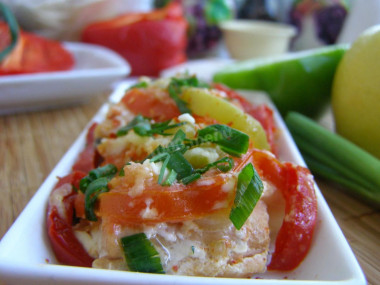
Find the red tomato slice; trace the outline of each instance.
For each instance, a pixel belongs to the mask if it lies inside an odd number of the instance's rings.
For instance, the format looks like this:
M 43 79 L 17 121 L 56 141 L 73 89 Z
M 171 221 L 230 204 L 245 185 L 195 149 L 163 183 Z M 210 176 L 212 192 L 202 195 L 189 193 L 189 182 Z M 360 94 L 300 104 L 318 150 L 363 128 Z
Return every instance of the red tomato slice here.
M 177 106 L 174 101 L 170 98 L 168 93 L 163 91 L 159 93 L 156 90 L 154 91 L 147 89 L 143 89 L 133 88 L 124 95 L 122 101 L 126 106 L 129 110 L 136 114 L 139 114 L 146 117 L 154 119 L 156 121 L 165 121 L 177 117 L 181 114 Z
M 157 76 L 161 70 L 186 61 L 186 52 L 185 54 L 187 39 L 186 33 L 187 27 L 187 22 L 183 16 L 182 8 L 180 4 L 174 1 L 166 7 L 149 13 L 140 14 L 132 13 L 126 14 L 110 20 L 92 24 L 84 29 L 82 35 L 82 41 L 105 46 L 115 51 L 125 58 L 131 64 L 132 70 L 131 75 L 142 75 Z
M 71 191 L 62 197 L 59 207 L 65 211 L 65 217 L 62 217 L 59 212 L 56 204 L 49 203 L 47 214 L 47 231 L 53 250 L 58 261 L 63 264 L 68 265 L 91 267 L 93 259 L 88 254 L 76 237 L 73 230 L 72 225 L 73 212 L 74 210 L 73 205 L 75 193 L 72 189 L 72 185 L 78 188 L 80 179 L 84 177 L 86 173 L 78 172 L 74 172 L 60 179 L 52 193 L 51 198 L 58 194 L 54 192 L 57 191 L 66 185 L 71 186 Z M 56 199 L 54 203 L 58 203 Z
M 62 46 L 60 42 L 49 40 L 20 30 L 20 37 L 15 47 L 12 51 L 0 64 L 0 75 L 6 75 L 43 72 L 61 71 L 71 69 L 74 64 L 74 57 Z M 8 26 L 4 23 L 0 22 L 0 50 L 4 49 L 10 42 L 10 38 Z
M 202 179 L 188 185 L 178 184 L 169 187 L 155 184 L 146 186 L 142 194 L 135 197 L 131 197 L 128 192 L 130 185 L 130 177 L 126 176 L 122 178 L 117 178 L 121 180 L 115 188 L 111 188 L 110 192 L 104 193 L 99 196 L 99 208 L 98 215 L 102 217 L 111 217 L 113 221 L 117 222 L 122 225 L 145 223 L 170 222 L 176 222 L 199 218 L 221 209 L 217 206 L 223 204 L 223 208 L 230 208 L 233 201 L 233 191 L 223 191 L 223 185 L 227 183 L 228 179 L 225 175 L 218 175 Z M 152 209 L 154 214 L 144 217 L 144 209 Z

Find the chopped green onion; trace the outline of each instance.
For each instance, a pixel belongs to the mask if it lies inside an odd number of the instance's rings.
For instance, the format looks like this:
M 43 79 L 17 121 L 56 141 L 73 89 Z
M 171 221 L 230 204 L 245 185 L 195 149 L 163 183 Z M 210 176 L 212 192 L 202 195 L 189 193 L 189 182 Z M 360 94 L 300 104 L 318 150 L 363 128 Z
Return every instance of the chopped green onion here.
M 158 180 L 159 185 L 171 185 L 176 179 L 184 184 L 188 184 L 200 178 L 202 174 L 209 170 L 210 168 L 215 167 L 224 172 L 230 171 L 233 167 L 233 160 L 229 157 L 225 157 L 213 163 L 207 165 L 203 168 L 194 170 L 191 164 L 187 161 L 183 155 L 188 149 L 195 145 L 199 145 L 203 143 L 212 142 L 221 146 L 221 149 L 228 153 L 238 156 L 247 151 L 249 144 L 249 138 L 246 134 L 224 125 L 217 124 L 206 127 L 198 132 L 198 138 L 195 140 L 186 139 L 186 135 L 182 130 L 178 130 L 175 134 L 172 140 L 167 147 L 159 146 L 150 154 L 146 157 L 152 162 L 163 161 Z M 173 173 L 169 174 L 170 179 L 167 178 L 164 182 L 164 174 L 167 167 L 170 171 L 175 170 L 175 174 Z
M 176 171 L 172 169 L 172 171 L 171 169 L 167 178 L 162 185 L 167 186 L 168 186 L 172 185 L 175 181 L 177 177 L 177 173 Z
M 170 155 L 170 159 L 168 163 L 168 168 L 170 169 L 174 169 L 177 173 L 177 179 L 179 180 L 192 174 L 193 173 L 193 169 L 192 165 L 188 162 L 180 152 L 175 152 Z
M 3 16 L 5 21 L 8 25 L 11 37 L 11 41 L 10 43 L 4 50 L 0 51 L 0 61 L 2 61 L 14 48 L 17 43 L 19 36 L 19 29 L 16 18 L 14 16 L 12 12 L 4 3 L 0 3 L 0 11 Z
M 145 233 L 141 233 L 129 236 L 121 238 L 121 242 L 127 264 L 130 270 L 132 271 L 150 273 L 165 273 L 162 266 L 159 254 L 150 241 L 146 236 Z
M 242 132 L 232 128 L 225 125 L 218 124 L 214 124 L 206 127 L 198 131 L 198 140 L 205 142 L 212 142 L 218 144 L 224 152 L 228 153 L 235 156 L 239 156 L 247 152 L 249 145 L 249 136 Z
M 136 133 L 138 129 L 139 132 L 143 132 L 143 130 L 147 131 L 151 129 L 150 126 L 150 120 L 140 115 L 137 115 L 134 119 L 125 126 L 119 129 L 116 134 L 117 136 L 121 136 L 126 135 L 129 131 L 133 129 L 134 129 Z
M 234 162 L 232 158 L 228 157 L 223 157 L 223 158 L 207 165 L 205 167 L 198 169 L 196 169 L 196 172 L 202 174 L 208 171 L 210 168 L 215 167 L 222 171 L 222 172 L 226 172 L 232 169 L 234 165 Z
M 356 145 L 335 133 L 329 131 L 310 119 L 300 114 L 293 112 L 289 112 L 286 118 L 286 122 L 291 133 L 296 143 L 304 157 L 308 166 L 313 173 L 320 176 L 334 181 L 342 185 L 349 191 L 366 202 L 380 209 L 380 160 L 370 154 Z
M 230 220 L 234 225 L 239 231 L 249 217 L 260 198 L 263 191 L 263 184 L 258 174 L 255 169 L 251 163 L 248 163 L 242 170 L 239 174 L 238 179 L 236 194 L 233 206 L 230 213 Z
M 194 173 L 186 177 L 181 180 L 183 184 L 187 185 L 188 184 L 197 180 L 201 177 L 201 174 L 199 173 Z
M 197 180 L 202 176 L 200 175 L 206 172 L 213 167 L 215 167 L 222 171 L 222 172 L 226 172 L 232 169 L 234 164 L 234 162 L 232 158 L 228 157 L 224 157 L 224 158 L 209 164 L 202 168 L 194 170 L 194 173 L 185 177 L 181 180 L 182 183 L 186 185 Z
M 164 132 L 170 129 L 176 128 L 185 124 L 185 122 L 181 122 L 176 124 L 169 125 L 171 120 L 159 123 L 151 123 L 149 119 L 144 117 L 138 114 L 132 121 L 125 126 L 119 129 L 116 133 L 117 136 L 122 136 L 126 135 L 129 131 L 133 129 L 135 133 L 141 136 L 151 136 L 155 134 L 166 135 L 172 135 Z
M 162 161 L 163 161 L 158 180 L 158 184 L 162 184 L 165 171 L 166 167 L 170 170 L 175 170 L 177 179 L 180 180 L 184 177 L 191 175 L 193 171 L 193 169 L 190 163 L 185 159 L 180 151 L 170 153 L 166 152 L 160 153 L 156 155 L 150 159 L 151 162 Z M 171 185 L 174 181 L 169 184 L 165 183 L 162 185 Z
M 185 124 L 186 124 L 186 122 L 182 122 L 170 125 L 169 124 L 170 121 L 167 121 L 167 122 L 152 124 L 152 127 L 151 131 L 148 132 L 148 135 L 156 134 L 165 135 L 173 135 L 169 133 L 165 133 L 165 131 L 170 129 L 177 128 Z
M 97 221 L 97 218 L 94 211 L 95 202 L 100 194 L 109 191 L 108 187 L 108 183 L 109 179 L 105 177 L 101 177 L 91 182 L 88 186 L 85 193 L 85 211 L 86 219 L 90 220 L 91 221 Z
M 175 102 L 181 113 L 191 113 L 191 111 L 187 106 L 186 102 L 182 100 L 179 96 L 182 92 L 182 87 L 205 87 L 205 85 L 204 84 L 199 82 L 197 78 L 198 77 L 192 76 L 191 77 L 181 78 L 171 78 L 171 81 L 168 87 L 168 91 L 170 96 Z
M 191 113 L 191 110 L 187 107 L 187 103 L 181 99 L 179 97 L 176 90 L 173 86 L 169 85 L 168 89 L 170 97 L 174 100 L 179 110 L 182 114 L 185 113 Z
M 94 211 L 94 206 L 99 194 L 109 191 L 108 186 L 108 181 L 117 173 L 117 169 L 115 165 L 111 164 L 106 164 L 108 165 L 91 170 L 88 175 L 81 179 L 79 185 L 81 190 L 85 195 L 85 214 L 87 219 L 91 221 L 98 221 Z
M 151 158 L 150 157 L 150 162 L 162 161 L 166 159 L 169 155 L 170 154 L 166 152 L 162 152 L 157 154 L 156 155 Z M 158 148 L 162 147 L 161 144 Z M 164 149 L 163 147 L 162 149 Z
M 106 164 L 108 165 L 91 170 L 88 175 L 81 179 L 80 184 L 80 190 L 85 194 L 86 190 L 91 182 L 99 178 L 104 177 L 110 177 L 114 176 L 117 172 L 117 169 L 115 165 L 111 164 Z
M 161 145 L 158 146 L 152 153 L 147 156 L 144 160 L 149 159 L 153 162 L 162 160 L 163 157 L 167 155 L 165 154 L 171 154 L 177 152 L 179 152 L 184 153 L 187 149 L 187 147 L 183 144 L 171 144 L 171 143 L 167 146 L 169 147 L 164 147 Z
M 214 166 L 218 169 L 223 172 L 226 172 L 230 170 L 234 167 L 234 162 L 232 158 L 228 157 L 225 157 L 221 159 L 213 163 L 212 162 L 212 166 Z
M 162 184 L 162 183 L 164 176 L 167 165 L 170 159 L 170 155 L 166 153 L 163 157 L 165 158 L 162 165 L 159 176 L 158 180 L 158 184 Z
M 172 140 L 169 144 L 169 146 L 173 145 L 177 145 L 183 143 L 184 139 L 185 141 L 186 136 L 185 132 L 183 130 L 179 129 L 175 134 Z
M 144 81 L 141 81 L 129 87 L 128 90 L 135 88 L 145 88 L 149 86 L 148 82 Z

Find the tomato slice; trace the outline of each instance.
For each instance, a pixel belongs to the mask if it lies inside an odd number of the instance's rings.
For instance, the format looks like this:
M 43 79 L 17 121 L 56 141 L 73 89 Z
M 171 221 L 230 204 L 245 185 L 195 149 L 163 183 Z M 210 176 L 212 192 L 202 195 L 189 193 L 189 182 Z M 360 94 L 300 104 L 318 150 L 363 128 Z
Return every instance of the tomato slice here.
M 177 117 L 181 114 L 177 106 L 174 101 L 170 98 L 168 93 L 164 91 L 160 92 L 156 90 L 144 89 L 133 88 L 125 94 L 122 100 L 123 104 L 131 111 L 136 114 L 139 114 L 146 117 L 154 119 L 156 121 L 165 121 Z
M 8 75 L 30 73 L 60 71 L 71 69 L 74 65 L 74 57 L 62 46 L 60 42 L 46 39 L 24 31 L 20 31 L 20 37 L 14 49 L 5 58 L 0 64 L 0 75 Z M 9 30 L 7 24 L 0 22 L 0 50 L 4 49 L 10 42 Z
M 50 196 L 55 201 L 49 203 L 47 214 L 47 231 L 53 250 L 58 261 L 62 264 L 87 267 L 91 267 L 93 259 L 88 254 L 76 237 L 72 227 L 72 221 L 74 210 L 73 204 L 75 196 L 72 186 L 79 187 L 79 181 L 87 174 L 80 172 L 74 172 L 60 179 Z M 62 193 L 56 193 L 66 186 L 71 188 L 71 191 Z M 61 213 L 58 208 L 64 211 L 64 217 Z M 58 199 L 54 199 L 55 195 L 59 195 Z
M 123 225 L 145 223 L 170 222 L 176 222 L 198 218 L 214 212 L 220 210 L 220 207 L 229 208 L 232 206 L 234 191 L 224 191 L 223 187 L 230 179 L 234 179 L 223 174 L 202 179 L 188 185 L 178 184 L 169 187 L 156 184 L 146 185 L 141 195 L 133 197 L 128 193 L 129 185 L 127 181 L 129 177 L 122 177 L 115 188 L 111 188 L 110 192 L 104 193 L 99 196 L 99 205 L 98 216 L 112 218 L 113 221 Z

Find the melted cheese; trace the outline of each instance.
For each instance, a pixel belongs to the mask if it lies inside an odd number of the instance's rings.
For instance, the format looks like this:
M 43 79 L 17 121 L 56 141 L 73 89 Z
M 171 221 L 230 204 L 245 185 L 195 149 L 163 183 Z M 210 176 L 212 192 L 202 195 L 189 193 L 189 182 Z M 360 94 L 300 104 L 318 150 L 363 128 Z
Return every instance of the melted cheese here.
M 58 212 L 59 216 L 65 219 L 66 217 L 66 211 L 64 203 L 63 204 L 63 199 L 72 192 L 72 188 L 71 184 L 67 183 L 65 183 L 60 187 L 54 190 L 50 196 L 49 199 L 49 205 L 52 207 L 56 207 L 56 208 Z

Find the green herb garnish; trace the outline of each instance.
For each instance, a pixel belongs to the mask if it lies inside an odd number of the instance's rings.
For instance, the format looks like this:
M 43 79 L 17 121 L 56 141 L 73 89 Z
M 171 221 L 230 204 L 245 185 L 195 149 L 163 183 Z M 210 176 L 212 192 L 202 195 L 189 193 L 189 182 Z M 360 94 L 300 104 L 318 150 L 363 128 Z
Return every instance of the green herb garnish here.
M 158 179 L 158 183 L 162 185 L 171 185 L 176 179 L 184 184 L 188 184 L 200 178 L 202 174 L 209 170 L 210 168 L 215 167 L 224 172 L 228 171 L 233 168 L 233 158 L 225 157 L 200 169 L 193 169 L 192 165 L 187 161 L 183 155 L 191 147 L 211 142 L 219 145 L 224 152 L 231 154 L 235 156 L 239 156 L 247 151 L 249 144 L 249 136 L 239 131 L 224 125 L 215 124 L 198 131 L 198 138 L 195 140 L 186 139 L 186 135 L 182 130 L 178 130 L 167 147 L 159 146 L 145 159 L 149 159 L 153 162 L 161 161 L 163 162 Z M 165 181 L 163 180 L 166 167 L 171 171 L 174 170 L 175 174 L 171 173 Z
M 152 273 L 165 273 L 162 266 L 159 254 L 153 245 L 144 233 L 141 233 L 129 236 L 121 238 L 121 243 L 124 253 L 127 265 L 131 271 L 139 272 Z
M 79 187 L 80 185 L 80 190 L 85 194 L 86 190 L 91 182 L 97 179 L 102 177 L 111 178 L 117 173 L 117 169 L 115 165 L 111 164 L 108 164 L 102 167 L 99 167 L 90 171 L 88 175 L 81 179 L 80 182 Z
M 232 158 L 228 157 L 223 157 L 223 158 L 216 161 L 205 166 L 205 167 L 198 169 L 194 170 L 198 173 L 202 174 L 206 172 L 213 167 L 215 167 L 221 171 L 224 172 L 226 172 L 232 169 L 234 165 L 234 162 Z
M 117 168 L 112 163 L 107 165 L 91 170 L 88 175 L 81 179 L 79 185 L 81 190 L 85 195 L 85 211 L 86 219 L 93 221 L 98 221 L 94 211 L 94 207 L 97 199 L 100 194 L 109 191 L 108 187 L 108 183 L 114 176 L 117 172 Z
M 181 99 L 180 98 L 179 96 L 182 92 L 182 88 L 185 87 L 204 87 L 208 86 L 204 84 L 200 82 L 199 82 L 196 76 L 190 76 L 192 77 L 178 78 L 171 78 L 171 80 L 168 87 L 168 91 L 170 96 L 175 102 L 181 113 L 187 113 L 191 114 L 191 110 L 187 107 L 187 103 Z
M 150 85 L 145 81 L 141 81 L 129 87 L 128 90 L 135 88 L 146 88 Z
M 156 134 L 163 135 L 173 135 L 165 132 L 166 131 L 175 128 L 179 127 L 185 124 L 185 122 L 182 122 L 170 125 L 171 120 L 163 122 L 157 123 L 151 123 L 151 120 L 140 115 L 137 115 L 132 121 L 125 126 L 119 129 L 116 134 L 118 136 L 122 136 L 126 135 L 129 131 L 133 129 L 135 133 L 141 136 L 151 136 Z
M 182 179 L 182 183 L 186 185 L 191 183 L 201 178 L 201 174 L 199 173 L 194 173 Z
M 249 145 L 249 136 L 242 132 L 224 125 L 219 124 L 215 124 L 206 127 L 198 132 L 198 140 L 202 142 L 211 142 L 216 144 L 220 146 L 223 151 L 230 154 L 234 156 L 239 156 L 247 152 Z
M 251 163 L 248 163 L 242 170 L 239 174 L 238 179 L 236 194 L 233 206 L 230 213 L 230 220 L 234 225 L 236 229 L 240 230 L 243 225 L 250 215 L 260 198 L 263 191 L 263 184 L 258 174 L 255 169 Z
M 109 179 L 105 177 L 103 177 L 95 180 L 90 183 L 86 190 L 85 195 L 85 211 L 86 219 L 92 221 L 97 221 L 97 218 L 94 211 L 94 206 L 97 199 L 100 194 L 109 191 L 108 186 Z

